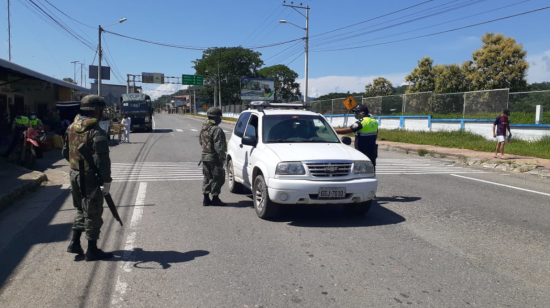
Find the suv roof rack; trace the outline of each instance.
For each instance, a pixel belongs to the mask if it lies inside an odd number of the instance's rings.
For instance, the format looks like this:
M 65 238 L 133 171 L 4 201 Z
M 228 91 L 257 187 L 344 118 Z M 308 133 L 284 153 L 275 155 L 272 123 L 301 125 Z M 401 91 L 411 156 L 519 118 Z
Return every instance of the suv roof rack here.
M 261 111 L 263 111 L 263 109 L 296 109 L 307 110 L 311 108 L 310 106 L 305 106 L 303 102 L 278 103 L 272 103 L 265 101 L 252 101 L 251 103 L 247 105 L 247 109 L 257 109 Z

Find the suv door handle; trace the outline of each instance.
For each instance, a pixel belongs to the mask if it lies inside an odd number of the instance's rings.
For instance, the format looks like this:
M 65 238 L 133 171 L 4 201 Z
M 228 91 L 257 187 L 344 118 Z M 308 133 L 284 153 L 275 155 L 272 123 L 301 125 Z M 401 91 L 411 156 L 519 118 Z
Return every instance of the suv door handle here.
M 243 148 L 243 144 L 240 144 L 239 147 L 242 148 Z

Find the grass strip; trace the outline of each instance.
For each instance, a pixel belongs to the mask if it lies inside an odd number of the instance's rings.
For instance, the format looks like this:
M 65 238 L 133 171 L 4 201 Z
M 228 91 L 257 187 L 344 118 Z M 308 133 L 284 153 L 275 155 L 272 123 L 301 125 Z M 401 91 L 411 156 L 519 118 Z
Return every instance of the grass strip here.
M 464 149 L 487 152 L 494 152 L 496 147 L 496 141 L 490 141 L 479 135 L 464 131 L 456 131 L 424 132 L 408 131 L 396 129 L 392 130 L 386 130 L 380 129 L 378 136 L 378 140 L 382 140 L 406 143 L 439 146 L 444 147 Z M 550 159 L 550 136 L 544 136 L 541 140 L 531 142 L 518 139 L 514 139 L 505 145 L 505 154 L 511 154 L 524 156 L 528 156 L 546 159 Z

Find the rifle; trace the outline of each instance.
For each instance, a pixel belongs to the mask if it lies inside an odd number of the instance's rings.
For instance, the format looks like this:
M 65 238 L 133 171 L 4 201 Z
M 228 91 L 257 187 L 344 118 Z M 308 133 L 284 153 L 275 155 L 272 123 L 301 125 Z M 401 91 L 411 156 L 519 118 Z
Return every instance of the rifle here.
M 88 148 L 82 143 L 78 148 L 79 152 L 86 161 L 96 176 L 101 187 L 104 183 L 104 182 L 100 172 L 95 163 L 92 155 Z M 119 222 L 122 227 L 123 224 L 117 210 L 113 200 L 110 194 L 104 195 L 104 196 L 104 197 L 109 208 L 111 212 L 115 219 Z M 80 178 L 83 178 L 83 174 L 81 172 Z

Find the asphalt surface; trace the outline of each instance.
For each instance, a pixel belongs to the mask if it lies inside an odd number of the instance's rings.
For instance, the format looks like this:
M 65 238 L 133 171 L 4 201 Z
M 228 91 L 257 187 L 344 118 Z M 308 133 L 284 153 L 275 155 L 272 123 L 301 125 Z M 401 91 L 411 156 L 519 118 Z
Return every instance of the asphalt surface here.
M 433 159 L 390 152 L 380 152 L 377 169 L 379 188 L 373 208 L 363 217 L 350 217 L 338 206 L 286 206 L 275 221 L 260 220 L 255 214 L 249 194 L 233 195 L 224 186 L 221 197 L 229 207 L 202 207 L 199 133 L 202 120 L 175 115 L 155 115 L 154 133 L 132 133 L 131 144 L 112 145 L 111 153 L 114 182 L 111 191 L 124 223 L 122 228 L 105 208 L 100 248 L 114 252 L 116 259 L 99 262 L 86 262 L 66 253 L 74 211 L 68 189 L 63 185 L 45 187 L 0 215 L 0 307 L 403 307 L 549 307 L 550 297 L 550 187 L 548 180 L 466 168 Z M 229 139 L 233 126 L 222 124 Z M 67 166 L 61 163 L 56 168 L 66 171 Z

